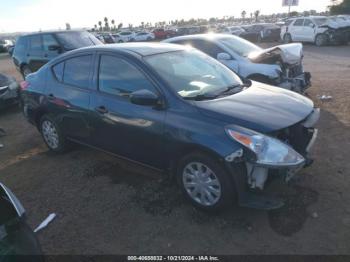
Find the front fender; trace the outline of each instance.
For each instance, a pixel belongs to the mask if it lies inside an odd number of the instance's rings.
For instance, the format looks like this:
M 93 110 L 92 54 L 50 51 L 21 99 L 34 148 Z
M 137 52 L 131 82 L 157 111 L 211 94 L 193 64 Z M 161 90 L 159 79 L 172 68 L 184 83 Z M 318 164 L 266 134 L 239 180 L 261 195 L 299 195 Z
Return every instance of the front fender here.
M 244 76 L 242 77 L 247 77 L 251 75 L 257 74 L 265 76 L 271 79 L 277 78 L 280 76 L 280 72 L 282 72 L 281 67 L 278 65 L 263 64 L 247 63 L 241 63 L 239 67 L 239 75 Z

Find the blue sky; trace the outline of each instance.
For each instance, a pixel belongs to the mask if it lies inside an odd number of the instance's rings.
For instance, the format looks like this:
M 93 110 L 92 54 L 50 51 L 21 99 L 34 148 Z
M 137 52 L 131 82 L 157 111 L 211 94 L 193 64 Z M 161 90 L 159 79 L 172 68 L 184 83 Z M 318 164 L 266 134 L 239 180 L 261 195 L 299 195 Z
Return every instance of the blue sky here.
M 248 14 L 256 10 L 260 10 L 262 14 L 267 14 L 287 11 L 287 8 L 282 8 L 282 0 L 246 0 L 242 1 L 232 0 L 101 0 L 97 1 L 77 0 L 0 0 L 0 32 L 32 31 L 64 28 L 67 21 L 74 27 L 91 27 L 106 16 L 111 19 L 115 19 L 116 23 L 122 22 L 125 26 L 129 23 L 138 24 L 143 21 L 146 22 L 167 21 L 177 19 L 220 17 L 228 15 L 233 15 L 239 17 L 242 10 L 246 10 Z M 325 11 L 327 6 L 330 4 L 330 0 L 300 0 L 299 7 L 292 7 L 292 10 L 298 11 L 314 9 L 320 11 Z

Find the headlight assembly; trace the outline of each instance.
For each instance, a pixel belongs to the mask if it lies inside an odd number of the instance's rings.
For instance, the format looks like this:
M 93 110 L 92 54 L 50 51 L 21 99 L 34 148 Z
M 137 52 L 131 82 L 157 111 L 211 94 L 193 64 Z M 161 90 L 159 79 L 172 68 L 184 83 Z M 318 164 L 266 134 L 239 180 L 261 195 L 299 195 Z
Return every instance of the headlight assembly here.
M 302 164 L 305 160 L 301 155 L 288 145 L 275 138 L 264 135 L 253 131 L 249 132 L 240 132 L 230 129 L 226 129 L 228 135 L 233 139 L 244 146 L 255 154 L 256 158 L 256 163 L 261 165 L 274 166 L 296 166 Z

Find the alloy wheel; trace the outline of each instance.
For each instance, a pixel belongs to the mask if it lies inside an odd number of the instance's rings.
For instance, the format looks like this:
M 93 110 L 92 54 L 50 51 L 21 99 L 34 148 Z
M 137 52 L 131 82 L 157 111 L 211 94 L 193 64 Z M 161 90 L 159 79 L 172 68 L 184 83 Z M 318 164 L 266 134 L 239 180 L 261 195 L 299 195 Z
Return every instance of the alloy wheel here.
M 212 206 L 216 204 L 220 200 L 221 194 L 221 186 L 220 182 L 218 178 L 215 174 L 209 167 L 202 163 L 198 162 L 192 162 L 187 164 L 183 170 L 182 178 L 183 180 L 183 185 L 188 195 L 195 201 L 199 204 L 205 206 Z
M 56 128 L 52 122 L 48 120 L 44 120 L 41 127 L 42 133 L 45 140 L 45 141 L 51 149 L 57 149 L 59 145 L 59 137 Z

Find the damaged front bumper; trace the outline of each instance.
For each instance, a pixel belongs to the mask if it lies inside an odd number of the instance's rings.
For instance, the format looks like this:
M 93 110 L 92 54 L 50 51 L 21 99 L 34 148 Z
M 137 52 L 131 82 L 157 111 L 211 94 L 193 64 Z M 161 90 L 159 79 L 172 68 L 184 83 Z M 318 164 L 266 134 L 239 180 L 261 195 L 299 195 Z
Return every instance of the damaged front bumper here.
M 304 72 L 294 77 L 290 77 L 286 76 L 282 77 L 280 83 L 278 83 L 278 86 L 282 88 L 300 93 L 304 93 L 311 85 L 311 73 L 309 72 Z
M 284 205 L 284 201 L 275 197 L 271 197 L 263 193 L 265 186 L 265 184 L 270 177 L 276 177 L 287 183 L 303 168 L 310 166 L 314 162 L 310 156 L 310 152 L 318 136 L 318 130 L 314 127 L 320 116 L 320 110 L 316 108 L 303 122 L 288 128 L 288 130 L 281 130 L 272 135 L 288 143 L 284 133 L 288 133 L 288 136 L 297 136 L 293 138 L 289 138 L 290 145 L 299 153 L 303 156 L 302 160 L 292 165 L 287 165 L 283 166 L 279 165 L 265 165 L 250 161 L 244 156 L 245 152 L 241 149 L 229 155 L 225 158 L 227 167 L 234 176 L 234 170 L 233 165 L 240 164 L 246 170 L 245 175 L 234 178 L 238 195 L 239 205 L 241 206 L 259 209 L 268 210 L 279 208 Z

